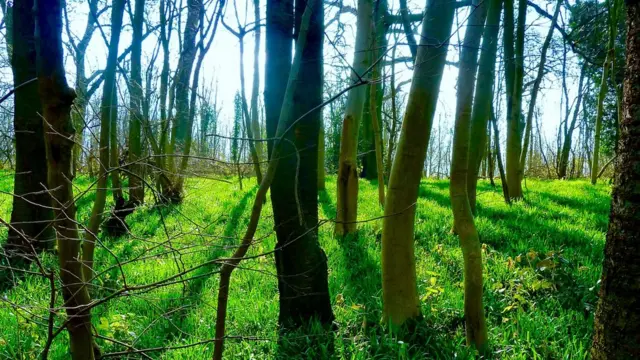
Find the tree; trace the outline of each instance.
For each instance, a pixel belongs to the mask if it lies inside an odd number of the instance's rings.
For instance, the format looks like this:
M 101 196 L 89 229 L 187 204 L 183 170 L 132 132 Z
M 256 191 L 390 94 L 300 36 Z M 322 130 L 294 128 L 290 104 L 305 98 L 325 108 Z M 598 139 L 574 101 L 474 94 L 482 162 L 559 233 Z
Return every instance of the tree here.
M 488 338 L 482 298 L 483 290 L 482 259 L 482 251 L 467 193 L 467 180 L 469 168 L 469 162 L 470 136 L 484 136 L 485 128 L 474 134 L 470 134 L 470 122 L 477 65 L 477 56 L 488 7 L 481 3 L 473 9 L 469 19 L 462 49 L 460 53 L 460 63 L 457 84 L 457 97 L 452 154 L 450 192 L 451 204 L 454 220 L 454 228 L 459 237 L 464 261 L 464 307 L 466 336 L 468 345 L 472 345 L 483 351 Z
M 116 73 L 118 50 L 120 35 L 125 4 L 125 0 L 113 0 L 111 18 L 112 29 L 109 43 L 102 95 L 100 118 L 99 166 L 98 177 L 96 184 L 96 195 L 88 225 L 84 235 L 82 249 L 84 280 L 90 282 L 93 277 L 93 261 L 95 248 L 106 202 L 107 190 L 107 179 L 109 175 L 110 165 L 114 165 L 109 159 L 114 155 L 113 151 L 110 155 L 110 145 L 117 147 L 117 137 L 113 136 L 111 127 L 116 125 L 117 114 Z
M 383 315 L 385 321 L 395 326 L 399 326 L 409 319 L 419 315 L 414 252 L 414 223 L 419 184 L 421 177 L 442 77 L 453 20 L 454 3 L 444 0 L 434 0 L 427 3 L 426 17 L 423 23 L 422 34 L 402 129 L 391 172 L 385 205 L 382 240 L 382 261 Z
M 471 133 L 468 158 L 468 169 L 466 182 L 468 199 L 472 213 L 476 213 L 476 200 L 478 175 L 481 161 L 487 141 L 486 131 L 493 101 L 493 88 L 495 77 L 495 69 L 500 19 L 503 0 L 492 0 L 488 6 L 486 25 L 484 29 L 482 48 L 478 68 L 478 80 L 476 85 L 471 116 Z
M 626 0 L 627 25 L 626 56 L 626 72 L 624 84 L 624 117 L 621 122 L 620 138 L 611 205 L 610 220 L 607 234 L 598 305 L 594 322 L 594 338 L 591 353 L 593 359 L 630 359 L 640 357 L 640 268 L 636 257 L 640 250 L 640 233 L 636 230 L 640 216 L 640 143 L 640 57 L 640 2 L 636 0 Z
M 139 162 L 142 154 L 141 131 L 143 93 L 142 82 L 142 66 L 141 62 L 142 50 L 142 27 L 144 20 L 144 14 L 145 0 L 136 0 L 132 23 L 133 31 L 131 46 L 131 73 L 129 87 L 130 100 L 129 107 L 129 137 L 128 160 L 130 164 L 129 173 L 129 201 L 132 206 L 144 203 L 144 188 L 142 178 L 143 174 L 143 170 L 142 166 Z
M 291 114 L 287 114 L 286 128 L 290 128 L 281 144 L 280 155 L 271 186 L 271 196 L 277 239 L 275 255 L 280 301 L 279 324 L 285 328 L 297 328 L 315 318 L 323 324 L 330 324 L 334 318 L 329 299 L 327 258 L 319 244 L 317 232 L 318 214 L 317 166 L 318 156 L 318 133 L 322 114 L 318 107 L 322 104 L 323 74 L 323 6 L 321 1 L 309 1 L 311 16 L 305 45 L 300 61 L 303 67 L 296 79 Z M 269 51 L 273 40 L 273 27 L 275 19 L 280 35 L 287 37 L 291 32 L 291 26 L 287 32 L 284 23 L 294 25 L 289 21 L 288 13 L 273 13 L 274 7 L 283 6 L 288 10 L 288 5 L 269 0 L 267 4 L 267 56 L 282 56 Z M 283 96 L 278 103 L 265 91 L 267 110 L 267 129 L 278 129 L 280 124 L 269 124 L 277 113 L 271 106 L 282 106 Z M 295 36 L 302 33 L 302 14 L 308 2 L 297 0 L 295 6 Z M 277 81 L 286 85 L 290 67 L 284 72 L 275 72 L 279 77 L 269 76 L 265 85 L 269 90 L 274 88 L 268 81 Z M 268 59 L 266 73 L 276 64 Z M 284 39 L 279 39 L 274 43 L 278 47 Z M 295 177 L 291 175 L 292 168 L 296 173 Z M 269 137 L 276 136 L 274 131 Z M 289 40 L 289 55 L 291 44 Z
M 595 186 L 599 173 L 599 164 L 600 146 L 602 126 L 602 122 L 604 107 L 604 99 L 607 93 L 608 85 L 609 72 L 615 57 L 615 43 L 618 19 L 619 4 L 619 0 L 610 0 L 611 4 L 609 14 L 609 33 L 607 45 L 607 55 L 603 65 L 602 78 L 598 95 L 597 104 L 597 112 L 595 121 L 594 142 L 593 156 L 591 170 L 591 183 Z
M 585 62 L 581 68 L 579 83 L 578 88 L 579 89 L 571 123 L 567 126 L 565 126 L 564 133 L 564 137 L 558 162 L 558 169 L 557 174 L 559 179 L 567 178 L 567 171 L 572 144 L 573 132 L 576 127 L 584 92 L 586 91 L 583 86 L 584 79 L 586 74 L 586 69 L 587 63 Z
M 192 72 L 197 50 L 196 43 L 196 36 L 198 32 L 202 8 L 201 0 L 187 0 L 187 17 L 184 30 L 184 35 L 181 52 L 174 79 L 174 88 L 176 111 L 174 123 L 171 130 L 171 141 L 169 147 L 169 155 L 181 155 L 181 157 L 189 157 L 189 145 L 191 141 L 192 132 L 190 124 L 189 93 L 191 73 Z M 184 174 L 184 170 L 181 164 L 179 173 L 174 174 L 171 184 L 163 188 L 163 196 L 165 200 L 175 203 L 181 202 L 183 198 Z M 168 158 L 169 165 L 168 169 L 175 169 L 174 158 Z M 198 89 L 191 89 L 192 92 Z
M 34 37 L 35 21 L 32 15 L 33 0 L 15 2 L 13 6 L 12 31 L 13 44 L 11 61 L 14 81 L 14 88 L 23 85 L 14 95 L 15 163 L 13 207 L 11 214 L 11 226 L 5 248 L 9 257 L 17 259 L 20 257 L 28 259 L 32 252 L 28 242 L 37 250 L 53 248 L 54 234 L 51 227 L 53 217 L 50 195 L 45 192 L 47 181 L 47 172 L 43 123 L 41 115 L 42 111 L 37 82 L 31 81 L 37 76 L 36 61 L 36 46 Z
M 546 36 L 541 50 L 540 61 L 538 67 L 538 71 L 531 92 L 525 126 L 524 142 L 522 146 L 519 164 L 519 173 L 520 181 L 522 181 L 527 157 L 527 153 L 530 141 L 532 131 L 533 119 L 533 114 L 535 109 L 537 97 L 541 86 L 542 79 L 544 75 L 547 56 L 547 51 L 551 42 L 562 4 L 562 0 L 558 0 L 551 22 L 548 32 Z
M 61 33 L 62 29 L 62 9 L 60 0 L 37 0 L 34 7 L 36 23 L 35 25 L 38 86 L 42 107 L 43 121 L 50 130 L 45 132 L 47 166 L 48 170 L 48 186 L 51 190 L 50 194 L 53 198 L 55 221 L 53 225 L 57 235 L 58 253 L 63 296 L 67 317 L 66 326 L 68 331 L 72 360 L 94 360 L 94 350 L 90 311 L 90 301 L 87 287 L 83 281 L 82 264 L 78 260 L 80 246 L 78 229 L 76 223 L 76 208 L 73 195 L 72 170 L 73 127 L 70 114 L 75 95 L 74 91 L 68 86 L 64 71 Z
M 366 95 L 366 87 L 361 86 L 351 89 L 348 95 L 343 121 L 337 184 L 337 211 L 335 229 L 336 235 L 342 236 L 355 233 L 357 226 L 358 174 L 357 167 L 358 134 Z M 353 63 L 350 76 L 352 84 L 358 82 L 364 74 L 369 64 L 370 54 L 367 50 L 371 44 L 370 39 L 373 11 L 372 0 L 358 0 L 358 7 L 356 39 Z
M 513 0 L 505 0 L 504 31 L 503 39 L 504 43 L 505 68 L 507 107 L 506 106 L 507 126 L 506 167 L 506 175 L 510 197 L 512 199 L 520 199 L 522 195 L 522 189 L 519 176 L 521 145 L 521 117 L 522 87 L 524 71 L 524 41 L 527 5 L 526 0 L 518 0 L 518 16 L 515 40 L 514 43 L 514 15 Z

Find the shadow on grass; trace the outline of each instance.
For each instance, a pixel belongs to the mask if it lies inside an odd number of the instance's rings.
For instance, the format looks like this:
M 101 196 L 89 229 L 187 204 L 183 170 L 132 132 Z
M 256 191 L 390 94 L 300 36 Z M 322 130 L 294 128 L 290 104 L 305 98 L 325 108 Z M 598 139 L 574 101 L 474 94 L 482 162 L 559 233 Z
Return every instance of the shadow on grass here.
M 162 337 L 158 339 L 157 334 L 149 331 L 148 335 L 152 338 L 142 338 L 138 340 L 141 348 L 158 346 L 184 339 L 192 335 L 181 330 L 183 321 L 188 318 L 190 313 L 196 310 L 201 302 L 205 285 L 212 276 L 218 276 L 215 272 L 219 264 L 209 264 L 194 271 L 186 277 L 186 284 L 180 297 L 163 300 L 158 307 L 164 311 L 163 317 L 167 324 L 157 325 L 166 329 L 161 332 Z M 230 200 L 224 204 L 222 214 L 228 214 L 217 221 L 225 224 L 223 234 L 217 238 L 222 238 L 222 243 L 217 245 L 202 262 L 207 262 L 217 259 L 229 251 L 228 247 L 237 244 L 236 233 L 243 215 L 247 207 L 248 201 L 254 197 L 257 187 L 252 187 L 236 204 L 235 200 Z

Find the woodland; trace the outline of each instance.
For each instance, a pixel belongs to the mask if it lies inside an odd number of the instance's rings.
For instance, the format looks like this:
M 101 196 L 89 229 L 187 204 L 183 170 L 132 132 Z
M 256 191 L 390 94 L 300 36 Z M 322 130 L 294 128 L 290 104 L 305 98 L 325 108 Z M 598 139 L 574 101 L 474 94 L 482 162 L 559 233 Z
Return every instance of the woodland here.
M 640 359 L 640 90 L 640 0 L 0 0 L 0 359 Z

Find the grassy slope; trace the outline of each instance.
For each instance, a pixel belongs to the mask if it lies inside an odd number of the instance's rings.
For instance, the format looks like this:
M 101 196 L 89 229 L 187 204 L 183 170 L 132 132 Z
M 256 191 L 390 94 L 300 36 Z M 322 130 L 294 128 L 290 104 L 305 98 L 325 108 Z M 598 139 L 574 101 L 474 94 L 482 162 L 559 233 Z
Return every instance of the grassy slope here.
M 316 359 L 332 355 L 337 358 L 352 359 L 467 358 L 471 356 L 464 347 L 462 279 L 462 257 L 455 237 L 449 233 L 452 220 L 448 197 L 448 181 L 429 181 L 422 182 L 418 207 L 416 239 L 419 287 L 424 318 L 411 334 L 390 335 L 381 327 L 380 220 L 361 223 L 359 238 L 340 240 L 332 238 L 332 226 L 329 222 L 320 228 L 321 242 L 329 258 L 330 286 L 338 330 L 330 337 L 312 329 L 317 335 L 292 334 L 277 344 L 277 285 L 272 255 L 242 262 L 243 269 L 233 274 L 230 298 L 227 335 L 253 337 L 228 340 L 225 355 L 238 359 L 283 357 Z M 605 186 L 592 187 L 586 182 L 534 181 L 528 180 L 527 202 L 508 207 L 502 203 L 500 192 L 483 182 L 480 186 L 477 224 L 485 247 L 485 304 L 493 350 L 498 358 L 519 359 L 547 358 L 584 359 L 589 345 L 609 207 L 609 188 Z M 123 266 L 128 285 L 153 282 L 174 274 L 177 268 L 190 267 L 232 252 L 222 246 L 237 244 L 247 222 L 255 191 L 241 192 L 236 185 L 212 180 L 194 180 L 189 183 L 187 197 L 183 205 L 172 209 L 143 208 L 129 218 L 134 237 L 104 240 L 116 257 L 100 248 L 97 253 L 97 269 L 106 269 L 119 259 L 146 258 Z M 217 286 L 216 266 L 200 268 L 189 276 L 196 279 L 139 295 L 120 298 L 94 309 L 93 318 L 99 333 L 144 348 L 186 345 L 213 337 Z M 9 301 L 27 307 L 15 308 L 0 297 L 0 358 L 31 358 L 38 354 L 46 336 L 45 328 L 25 319 L 42 321 L 35 316 L 45 316 L 49 297 L 48 281 L 30 276 L 1 296 Z M 361 180 L 359 219 L 364 220 L 380 216 L 383 212 L 377 205 L 376 184 Z M 148 353 L 155 359 L 209 359 L 213 349 L 211 343 L 193 347 Z M 259 239 L 249 252 L 253 255 L 270 251 L 274 243 L 271 205 L 267 203 L 258 232 Z M 124 283 L 119 271 L 115 266 L 96 281 L 95 295 L 104 296 Z M 335 178 L 328 178 L 328 191 L 320 194 L 320 212 L 322 219 L 335 216 Z M 52 359 L 66 359 L 67 340 L 64 334 L 55 341 L 51 354 Z M 89 195 L 80 201 L 79 219 L 86 223 L 92 200 Z M 0 194 L 0 215 L 7 220 L 10 210 L 10 197 Z M 104 352 L 122 351 L 126 349 L 100 339 Z M 1 190 L 10 191 L 11 178 L 4 174 L 0 179 Z M 182 256 L 154 255 L 167 252 L 170 247 L 183 249 Z M 79 189 L 89 186 L 88 179 L 79 179 Z M 45 255 L 44 263 L 54 265 L 55 258 Z

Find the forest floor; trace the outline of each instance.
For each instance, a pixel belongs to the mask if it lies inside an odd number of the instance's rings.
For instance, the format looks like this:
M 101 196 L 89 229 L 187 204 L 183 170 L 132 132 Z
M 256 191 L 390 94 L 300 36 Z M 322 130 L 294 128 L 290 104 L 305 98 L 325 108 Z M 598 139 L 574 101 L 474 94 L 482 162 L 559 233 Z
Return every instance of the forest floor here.
M 332 222 L 322 222 L 318 233 L 329 262 L 329 285 L 337 326 L 334 332 L 324 332 L 315 327 L 277 339 L 278 293 L 273 254 L 247 259 L 232 277 L 227 323 L 226 358 L 245 359 L 289 358 L 294 359 L 434 359 L 472 358 L 472 354 L 465 348 L 462 277 L 463 263 L 457 238 L 450 233 L 452 221 L 447 180 L 425 180 L 420 185 L 415 238 L 419 293 L 423 317 L 411 333 L 391 334 L 380 324 L 382 304 L 380 262 L 381 219 L 360 223 L 358 238 L 334 239 Z M 485 304 L 493 359 L 584 359 L 590 346 L 610 200 L 609 185 L 591 186 L 587 181 L 547 181 L 527 180 L 526 200 L 509 207 L 502 200 L 500 188 L 492 188 L 486 180 L 479 183 L 477 226 L 483 243 L 485 281 Z M 236 182 L 199 179 L 189 181 L 184 203 L 174 207 L 143 207 L 127 218 L 133 235 L 116 239 L 101 238 L 112 254 L 99 247 L 96 256 L 97 271 L 108 269 L 91 290 L 94 297 L 104 297 L 121 287 L 125 279 L 129 286 L 155 282 L 197 265 L 230 254 L 244 232 L 256 190 L 255 179 L 244 179 L 245 190 L 241 192 Z M 158 359 L 211 359 L 214 331 L 218 275 L 216 265 L 202 267 L 184 277 L 192 279 L 145 293 L 116 298 L 92 310 L 94 326 L 99 334 L 126 343 L 138 349 L 157 348 L 145 354 Z M 0 295 L 0 359 L 33 359 L 39 354 L 46 339 L 46 320 L 50 291 L 48 279 L 29 275 Z M 270 253 L 275 243 L 271 205 L 267 202 L 250 255 Z M 381 217 L 375 182 L 360 181 L 359 220 Z M 321 219 L 335 218 L 335 177 L 327 178 L 327 190 L 319 195 Z M 4 172 L 0 176 L 0 217 L 10 219 L 12 175 Z M 53 343 L 51 359 L 68 359 L 68 342 L 65 331 Z M 78 219 L 86 225 L 93 201 L 92 194 L 79 199 Z M 127 351 L 125 347 L 103 339 L 97 339 L 104 353 Z M 90 180 L 82 177 L 75 182 L 79 190 L 88 188 Z M 44 254 L 44 266 L 55 267 L 55 256 Z M 183 249 L 180 257 L 168 255 L 168 247 Z M 137 260 L 122 266 L 124 280 L 115 260 Z M 6 240 L 6 227 L 0 234 L 0 244 Z M 116 358 L 141 358 L 137 354 Z

